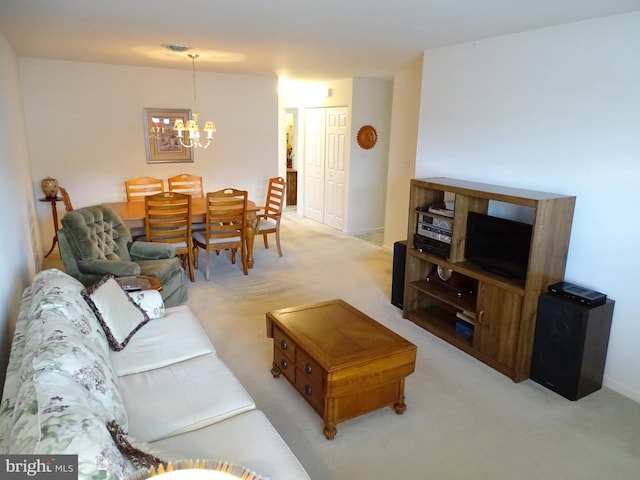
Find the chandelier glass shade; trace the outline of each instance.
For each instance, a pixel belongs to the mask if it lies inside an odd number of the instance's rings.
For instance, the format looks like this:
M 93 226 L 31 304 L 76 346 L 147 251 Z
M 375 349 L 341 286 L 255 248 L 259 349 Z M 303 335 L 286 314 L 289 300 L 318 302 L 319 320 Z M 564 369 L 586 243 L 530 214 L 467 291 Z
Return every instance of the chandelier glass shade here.
M 177 133 L 178 140 L 181 145 L 186 148 L 193 148 L 197 147 L 206 148 L 210 145 L 213 138 L 213 134 L 217 131 L 214 121 L 205 121 L 204 132 L 206 136 L 206 144 L 201 144 L 201 135 L 198 123 L 199 117 L 197 106 L 196 84 L 195 61 L 200 55 L 194 54 L 187 54 L 192 60 L 193 86 L 193 97 L 194 109 L 193 118 L 187 121 L 186 127 L 182 119 L 177 119 L 174 124 L 173 128 Z

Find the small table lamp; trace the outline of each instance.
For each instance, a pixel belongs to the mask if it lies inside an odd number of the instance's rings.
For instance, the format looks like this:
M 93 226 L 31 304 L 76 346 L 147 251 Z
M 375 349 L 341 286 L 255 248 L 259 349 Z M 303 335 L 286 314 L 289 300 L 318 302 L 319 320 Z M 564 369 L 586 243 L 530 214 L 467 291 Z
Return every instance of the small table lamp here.
M 166 468 L 161 465 L 157 469 L 151 468 L 143 477 L 135 476 L 135 480 L 141 479 L 163 480 L 262 480 L 262 477 L 254 472 L 239 465 L 235 465 L 231 463 L 212 460 L 182 460 L 173 463 L 169 462 Z
M 151 478 L 161 480 L 238 480 L 239 477 L 225 472 L 214 470 L 192 469 L 188 469 L 184 470 L 176 470 L 155 475 L 154 477 L 148 477 Z

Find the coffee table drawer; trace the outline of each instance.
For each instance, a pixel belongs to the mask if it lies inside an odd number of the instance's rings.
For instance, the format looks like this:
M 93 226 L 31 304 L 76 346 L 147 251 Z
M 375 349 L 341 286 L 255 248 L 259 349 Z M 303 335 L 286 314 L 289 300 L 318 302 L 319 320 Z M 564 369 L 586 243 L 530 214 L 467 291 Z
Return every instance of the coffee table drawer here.
M 324 381 L 325 373 L 321 366 L 301 349 L 297 349 L 296 356 L 297 378 L 306 383 L 313 383 L 317 385 L 322 389 L 322 393 L 324 393 Z
M 274 348 L 274 364 L 285 376 L 291 383 L 295 383 L 295 362 L 294 362 L 278 348 Z
M 297 378 L 295 385 L 296 388 L 311 405 L 321 416 L 324 416 L 324 398 L 323 389 L 315 384 L 307 381 L 309 379 Z
M 294 342 L 285 334 L 280 329 L 276 327 L 273 332 L 274 343 L 274 347 L 280 350 L 285 354 L 291 359 L 295 361 L 296 355 L 296 346 Z

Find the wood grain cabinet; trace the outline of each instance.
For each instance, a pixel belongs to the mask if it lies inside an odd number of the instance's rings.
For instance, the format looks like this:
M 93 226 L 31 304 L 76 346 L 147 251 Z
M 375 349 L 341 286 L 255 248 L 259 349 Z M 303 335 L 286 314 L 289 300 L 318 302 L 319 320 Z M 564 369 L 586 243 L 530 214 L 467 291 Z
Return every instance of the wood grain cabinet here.
M 563 280 L 576 198 L 572 196 L 512 188 L 441 177 L 411 180 L 403 311 L 404 317 L 518 382 L 529 377 L 538 299 L 550 284 Z M 526 278 L 507 278 L 485 270 L 466 259 L 467 218 L 470 212 L 489 214 L 490 202 L 508 208 L 523 208 L 532 214 L 533 224 Z M 415 237 L 421 225 L 419 221 L 429 205 L 445 205 L 445 201 L 452 201 L 455 207 L 452 215 L 441 216 L 436 213 L 429 214 L 449 228 L 443 248 L 434 250 L 418 248 Z M 434 280 L 434 271 L 438 267 L 451 272 L 463 288 Z M 464 332 L 460 329 L 462 317 L 467 328 Z
M 288 169 L 286 176 L 286 206 L 293 206 L 297 204 L 297 171 L 295 170 Z

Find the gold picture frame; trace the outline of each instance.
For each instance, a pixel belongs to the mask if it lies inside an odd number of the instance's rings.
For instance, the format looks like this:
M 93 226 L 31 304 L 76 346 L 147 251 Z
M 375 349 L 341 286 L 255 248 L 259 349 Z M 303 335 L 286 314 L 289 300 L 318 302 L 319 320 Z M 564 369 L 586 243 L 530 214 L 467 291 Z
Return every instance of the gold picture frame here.
M 193 162 L 193 149 L 182 146 L 178 140 L 177 133 L 173 129 L 176 120 L 181 119 L 185 125 L 191 118 L 191 109 L 145 108 L 143 118 L 147 159 L 147 163 L 184 163 Z

